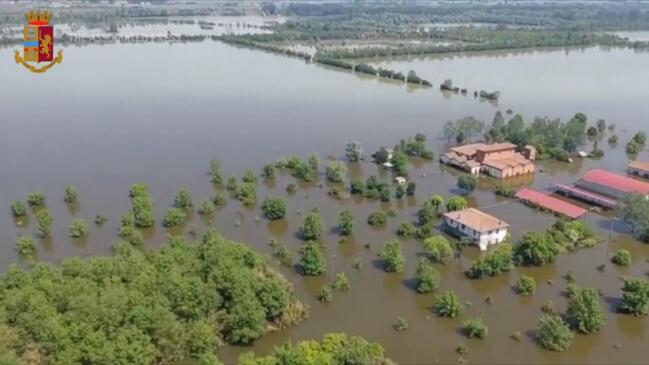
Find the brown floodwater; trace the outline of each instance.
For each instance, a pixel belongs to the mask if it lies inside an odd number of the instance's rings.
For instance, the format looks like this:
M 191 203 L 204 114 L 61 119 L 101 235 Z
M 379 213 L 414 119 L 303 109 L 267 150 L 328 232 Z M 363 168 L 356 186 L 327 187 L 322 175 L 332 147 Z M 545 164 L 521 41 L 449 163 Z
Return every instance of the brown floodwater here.
M 26 265 L 15 252 L 14 241 L 19 233 L 34 233 L 33 216 L 19 227 L 10 215 L 9 204 L 33 191 L 44 191 L 55 219 L 53 237 L 38 243 L 38 260 L 56 262 L 66 257 L 106 254 L 117 236 L 120 215 L 129 208 L 128 185 L 147 181 L 159 216 L 171 205 L 176 190 L 184 186 L 191 190 L 196 204 L 215 192 L 206 173 L 212 157 L 221 160 L 225 174 L 241 176 L 247 168 L 257 169 L 283 155 L 319 153 L 324 162 L 329 154 L 341 159 L 347 140 L 360 140 L 367 152 L 422 131 L 429 136 L 429 145 L 437 154 L 447 147 L 438 137 L 445 121 L 471 115 L 490 121 L 496 110 L 522 112 L 529 122 L 534 115 L 568 118 L 577 111 L 585 112 L 592 122 L 601 117 L 617 125 L 620 143 L 616 148 L 600 143 L 607 156 L 600 160 L 580 160 L 572 164 L 549 162 L 539 164 L 540 173 L 513 183 L 543 189 L 551 181 L 574 182 L 586 169 L 597 167 L 623 172 L 629 160 L 623 146 L 637 129 L 648 131 L 649 54 L 613 49 L 545 50 L 442 58 L 389 61 L 393 68 L 413 69 L 434 81 L 450 77 L 460 86 L 502 90 L 499 106 L 465 97 L 444 95 L 435 89 L 414 88 L 334 70 L 267 53 L 208 42 L 196 44 L 152 44 L 67 47 L 64 62 L 43 75 L 34 75 L 14 64 L 11 49 L 0 49 L 0 208 L 0 271 L 15 263 Z M 339 211 L 352 207 L 358 220 L 354 238 L 343 244 L 333 230 L 328 230 L 322 242 L 329 263 L 326 276 L 305 279 L 288 268 L 279 268 L 294 285 L 297 295 L 311 306 L 311 317 L 299 326 L 265 336 L 250 347 L 226 346 L 218 351 L 223 360 L 232 364 L 242 352 L 253 350 L 263 355 L 285 341 L 319 338 L 327 332 L 343 331 L 382 343 L 390 357 L 402 364 L 457 363 L 456 346 L 467 344 L 469 363 L 551 363 L 576 364 L 646 363 L 647 319 L 624 316 L 614 312 L 621 295 L 619 275 L 646 276 L 649 247 L 631 239 L 622 223 L 611 228 L 611 215 L 591 213 L 585 218 L 600 234 L 603 242 L 594 248 L 563 254 L 556 264 L 541 268 L 519 268 L 499 277 L 476 281 L 465 278 L 463 272 L 480 253 L 474 248 L 464 250 L 460 259 L 439 268 L 443 278 L 440 290 L 452 290 L 470 304 L 461 319 L 441 319 L 432 314 L 433 295 L 419 295 L 413 290 L 411 277 L 422 246 L 414 239 L 402 242 L 408 266 L 403 274 L 384 274 L 376 254 L 384 242 L 395 237 L 395 229 L 403 220 L 414 220 L 418 205 L 431 194 L 454 195 L 458 172 L 433 162 L 412 161 L 410 176 L 417 184 L 416 197 L 388 204 L 355 199 L 336 200 L 327 196 L 327 184 L 301 184 L 298 193 L 288 197 L 284 188 L 295 179 L 285 174 L 270 183 L 258 183 L 258 201 L 269 195 L 283 196 L 289 204 L 288 219 L 270 223 L 262 218 L 258 207 L 244 208 L 234 200 L 210 219 L 194 214 L 189 222 L 173 233 L 203 232 L 209 226 L 264 253 L 270 253 L 269 238 L 280 240 L 296 252 L 300 243 L 295 234 L 305 213 L 317 205 L 328 227 L 334 227 Z M 577 335 L 570 349 L 560 354 L 544 351 L 532 338 L 542 303 L 552 299 L 561 311 L 566 306 L 564 275 L 571 270 L 579 284 L 601 290 L 607 322 L 603 332 L 589 336 Z M 484 179 L 470 197 L 473 204 L 510 223 L 514 239 L 528 231 L 548 228 L 555 218 L 493 194 L 494 180 Z M 345 293 L 336 293 L 333 303 L 321 304 L 315 298 L 316 292 L 341 270 L 347 273 L 353 289 Z M 91 225 L 89 238 L 74 241 L 65 235 L 68 224 L 75 215 L 91 222 L 97 213 L 110 218 L 102 228 Z M 469 340 L 458 331 L 463 319 L 475 316 L 483 317 L 490 328 L 486 340 Z M 364 222 L 370 212 L 390 207 L 399 213 L 385 229 L 373 229 Z M 512 287 L 521 274 L 534 276 L 539 284 L 536 295 L 527 299 L 517 295 Z M 371 163 L 350 164 L 350 175 L 359 177 L 374 174 L 389 181 L 391 175 Z M 632 266 L 622 269 L 610 265 L 609 257 L 618 248 L 630 249 L 634 259 Z M 169 231 L 159 225 L 147 231 L 146 249 L 162 246 Z M 63 203 L 63 187 L 71 183 L 79 189 L 79 205 L 72 210 Z M 395 332 L 390 325 L 400 315 L 410 323 L 406 332 Z M 508 337 L 518 330 L 524 335 L 519 343 Z M 362 261 L 362 269 L 351 267 L 355 259 Z M 595 268 L 606 263 L 604 273 Z M 484 301 L 490 295 L 493 305 Z

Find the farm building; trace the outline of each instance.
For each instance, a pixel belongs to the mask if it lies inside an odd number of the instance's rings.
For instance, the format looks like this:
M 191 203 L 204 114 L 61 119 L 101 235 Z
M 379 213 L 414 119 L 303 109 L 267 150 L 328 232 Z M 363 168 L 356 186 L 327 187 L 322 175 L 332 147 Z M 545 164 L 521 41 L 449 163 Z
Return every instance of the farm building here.
M 471 238 L 473 242 L 477 244 L 481 250 L 486 250 L 489 245 L 494 245 L 502 242 L 506 239 L 509 225 L 503 221 L 473 208 L 470 208 L 459 211 L 444 213 L 444 223 L 446 227 L 450 229 L 453 233 Z
M 611 198 L 620 200 L 629 194 L 636 193 L 645 195 L 649 195 L 649 184 L 632 178 L 620 175 L 608 171 L 597 169 L 589 171 L 579 180 L 575 184 L 578 188 L 593 192 L 600 195 Z
M 645 178 L 649 178 L 649 162 L 643 161 L 633 161 L 628 165 L 628 169 L 627 170 L 630 175 L 641 176 Z
M 534 147 L 530 146 L 526 146 L 521 154 L 516 151 L 516 145 L 509 143 L 499 143 L 490 145 L 482 143 L 478 143 L 452 147 L 449 152 L 441 155 L 439 162 L 462 169 L 476 176 L 482 173 L 498 178 L 504 178 L 534 173 L 535 167 L 533 162 L 536 157 L 536 151 Z

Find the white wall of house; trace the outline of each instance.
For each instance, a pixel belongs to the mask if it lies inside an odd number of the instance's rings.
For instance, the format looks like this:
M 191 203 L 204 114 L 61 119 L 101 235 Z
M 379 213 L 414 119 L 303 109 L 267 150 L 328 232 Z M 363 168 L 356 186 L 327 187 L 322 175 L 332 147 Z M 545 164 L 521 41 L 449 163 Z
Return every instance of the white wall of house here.
M 445 224 L 456 231 L 460 234 L 471 238 L 478 247 L 483 251 L 488 249 L 488 246 L 498 244 L 504 241 L 507 237 L 508 229 L 504 228 L 496 229 L 491 231 L 481 232 L 476 231 L 456 221 L 445 217 Z

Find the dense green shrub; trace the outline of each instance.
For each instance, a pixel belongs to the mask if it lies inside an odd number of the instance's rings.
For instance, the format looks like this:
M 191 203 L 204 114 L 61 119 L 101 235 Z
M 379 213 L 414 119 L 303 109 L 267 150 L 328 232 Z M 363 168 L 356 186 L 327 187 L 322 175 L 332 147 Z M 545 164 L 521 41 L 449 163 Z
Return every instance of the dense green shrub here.
M 235 193 L 236 198 L 245 206 L 250 206 L 256 204 L 256 183 L 246 182 L 239 185 Z
M 599 331 L 604 324 L 605 320 L 600 303 L 598 293 L 592 289 L 582 288 L 576 287 L 570 294 L 568 309 L 566 315 L 566 322 L 575 330 L 584 334 L 591 334 Z
M 432 224 L 424 224 L 426 225 L 421 225 L 416 229 L 415 236 L 418 240 L 424 240 L 433 236 L 433 228 Z
M 421 258 L 418 263 L 415 275 L 416 287 L 417 292 L 422 293 L 429 293 L 437 289 L 441 280 L 439 272 L 437 271 L 429 260 L 425 258 Z
M 76 188 L 73 186 L 69 185 L 64 188 L 64 202 L 69 203 L 67 204 L 75 203 L 77 202 L 78 194 Z
M 386 212 L 381 210 L 382 211 L 377 211 L 370 214 L 368 217 L 367 221 L 370 226 L 383 226 L 387 224 L 388 216 Z
M 88 364 L 93 363 L 118 364 L 134 364 L 171 363 L 215 351 L 220 342 L 249 344 L 271 328 L 279 328 L 299 322 L 306 316 L 306 309 L 293 294 L 290 284 L 258 255 L 242 244 L 225 240 L 213 232 L 207 232 L 199 244 L 189 246 L 176 237 L 159 251 L 144 253 L 127 245 L 119 244 L 115 247 L 115 255 L 110 257 L 94 257 L 88 260 L 75 258 L 63 261 L 60 266 L 40 262 L 32 271 L 22 271 L 14 267 L 0 278 L 3 294 L 0 298 L 0 312 L 11 318 L 24 318 L 6 323 L 5 331 L 18 339 L 3 350 L 23 356 L 28 349 L 21 344 L 47 343 L 48 351 L 40 354 L 42 363 Z M 99 341 L 79 341 L 78 336 Z
M 51 213 L 46 209 L 41 209 L 36 215 L 37 224 L 37 228 L 39 235 L 43 238 L 50 236 L 53 220 Z
M 264 200 L 261 208 L 264 214 L 268 219 L 272 220 L 276 220 L 284 218 L 287 212 L 286 204 L 281 198 L 277 197 L 269 197 Z
M 533 295 L 536 289 L 536 282 L 533 277 L 527 276 L 521 276 L 519 280 L 517 282 L 517 286 L 518 292 L 520 295 L 527 296 Z
M 191 193 L 185 188 L 181 188 L 177 193 L 174 200 L 174 207 L 184 209 L 188 209 L 193 207 L 193 201 L 191 195 Z
M 457 196 L 453 196 L 448 199 L 448 200 L 446 204 L 446 208 L 448 212 L 462 210 L 468 208 L 468 202 L 463 197 Z
M 45 195 L 41 192 L 31 192 L 33 193 L 29 193 L 26 200 L 29 205 L 33 207 L 40 207 L 44 205 L 45 205 Z
M 447 291 L 443 293 L 435 296 L 435 302 L 433 308 L 438 315 L 442 317 L 447 317 L 454 318 L 462 314 L 464 307 L 460 300 L 454 292 Z
M 403 272 L 405 265 L 405 258 L 402 253 L 401 248 L 401 243 L 397 240 L 392 240 L 387 242 L 380 252 L 379 257 L 383 260 L 384 266 L 384 270 L 387 272 Z
M 417 212 L 418 224 L 423 225 L 432 224 L 435 220 L 437 216 L 437 211 L 432 204 L 426 202 Z
M 135 227 L 145 228 L 153 225 L 155 220 L 154 217 L 154 207 L 153 202 L 148 196 L 137 196 L 132 199 L 132 210 L 135 221 Z
M 358 179 L 352 179 L 350 182 L 350 193 L 353 195 L 364 195 L 365 193 L 365 184 L 362 180 Z
M 208 199 L 205 199 L 205 200 L 201 202 L 200 207 L 199 205 L 198 213 L 202 215 L 207 215 L 211 214 L 215 212 L 216 208 L 212 200 Z
M 331 302 L 333 299 L 333 292 L 331 288 L 327 285 L 324 285 L 320 290 L 318 293 L 317 297 L 320 302 L 327 303 Z
M 223 184 L 224 181 L 223 176 L 221 170 L 221 166 L 219 161 L 215 159 L 212 159 L 210 163 L 210 170 L 211 182 L 214 184 Z
M 570 329 L 558 315 L 550 314 L 546 314 L 540 318 L 537 330 L 537 338 L 541 345 L 546 349 L 559 352 L 567 349 L 570 345 L 574 336 Z
M 351 336 L 342 333 L 326 334 L 321 342 L 310 340 L 301 342 L 296 345 L 288 344 L 278 347 L 273 354 L 263 357 L 257 357 L 251 352 L 239 357 L 239 365 L 286 365 L 291 364 L 318 365 L 322 364 L 331 365 L 387 365 L 395 363 L 384 357 L 384 349 L 378 344 L 368 342 L 361 337 Z
M 19 254 L 25 257 L 33 257 L 36 252 L 36 248 L 34 242 L 32 238 L 27 236 L 19 236 L 16 240 L 16 248 Z
M 555 262 L 560 252 L 560 248 L 550 235 L 546 233 L 529 232 L 525 234 L 514 248 L 513 256 L 515 264 L 525 266 L 541 266 Z
M 212 198 L 211 197 L 212 202 L 216 208 L 221 208 L 226 206 L 227 205 L 227 201 L 224 195 L 218 192 L 214 194 Z
M 447 263 L 450 258 L 452 258 L 453 250 L 449 242 L 444 237 L 440 236 L 435 236 L 429 238 L 425 240 L 423 245 L 426 252 L 430 257 L 432 261 L 440 263 Z
M 482 319 L 478 317 L 469 319 L 463 322 L 463 329 L 466 335 L 470 338 L 474 338 L 483 339 L 487 336 L 488 332 L 488 328 Z
M 25 216 L 27 213 L 27 209 L 25 204 L 21 201 L 15 201 L 11 206 L 11 210 L 14 217 L 16 217 L 16 218 Z
M 624 266 L 628 266 L 631 264 L 632 260 L 631 254 L 628 250 L 624 249 L 618 249 L 614 255 L 611 259 L 612 262 L 617 265 Z
M 86 221 L 80 218 L 75 218 L 71 223 L 68 231 L 70 236 L 74 238 L 79 238 L 86 237 L 88 234 L 88 227 Z
M 332 161 L 327 164 L 325 173 L 328 181 L 334 183 L 341 183 L 345 180 L 347 172 L 347 167 L 343 162 L 339 161 Z
M 637 316 L 643 316 L 649 314 L 649 281 L 640 278 L 623 277 L 622 297 L 622 301 L 619 308 L 621 312 L 631 314 Z
M 515 189 L 510 187 L 503 184 L 498 184 L 497 186 L 496 184 L 495 194 L 501 196 L 510 198 L 515 196 L 516 192 L 516 190 Z
M 257 181 L 257 176 L 254 170 L 250 169 L 248 169 L 244 174 L 243 178 L 242 176 L 242 181 L 245 183 L 256 183 Z
M 323 274 L 326 270 L 326 264 L 325 259 L 318 244 L 312 241 L 308 241 L 303 244 L 300 249 L 300 265 L 304 274 L 308 276 L 317 276 Z
M 471 192 L 475 190 L 477 185 L 477 180 L 475 176 L 471 175 L 463 175 L 458 178 L 457 185 L 458 188 L 469 191 Z
M 186 214 L 181 209 L 175 208 L 169 208 L 165 214 L 163 218 L 163 222 L 162 222 L 165 227 L 172 227 L 183 224 L 186 218 Z
M 491 252 L 488 253 L 474 262 L 471 267 L 466 273 L 467 276 L 471 278 L 478 279 L 490 276 L 496 276 L 511 270 L 512 266 L 512 248 L 510 244 L 503 243 L 501 244 Z
M 342 291 L 346 291 L 350 289 L 350 285 L 349 280 L 348 278 L 344 272 L 341 272 L 336 274 L 336 278 L 332 286 L 334 289 Z
M 262 176 L 266 179 L 274 179 L 276 176 L 276 168 L 274 164 L 268 164 L 263 167 Z
M 351 162 L 357 162 L 361 160 L 363 156 L 363 149 L 360 143 L 356 141 L 351 141 L 346 144 L 345 153 L 345 155 L 348 161 Z
M 317 212 L 311 212 L 306 215 L 303 224 L 300 228 L 299 232 L 304 240 L 318 240 L 322 235 L 324 231 L 324 225 L 320 216 Z
M 355 219 L 353 213 L 351 209 L 345 209 L 339 214 L 338 225 L 339 230 L 340 234 L 344 236 L 348 236 L 352 235 L 355 223 Z
M 407 221 L 403 221 L 400 225 L 397 230 L 397 235 L 403 238 L 408 238 L 413 237 L 416 233 L 417 229 L 413 223 Z

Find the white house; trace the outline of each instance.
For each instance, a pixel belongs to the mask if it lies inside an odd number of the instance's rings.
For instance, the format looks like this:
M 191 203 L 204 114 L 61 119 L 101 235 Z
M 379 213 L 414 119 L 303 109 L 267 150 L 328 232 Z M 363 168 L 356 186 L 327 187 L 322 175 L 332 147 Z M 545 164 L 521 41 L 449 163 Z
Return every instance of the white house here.
M 473 208 L 470 208 L 459 211 L 450 212 L 444 214 L 444 221 L 445 225 L 459 235 L 471 238 L 483 251 L 487 249 L 489 245 L 494 245 L 502 242 L 506 239 L 509 225 L 505 222 L 495 217 L 489 215 Z

